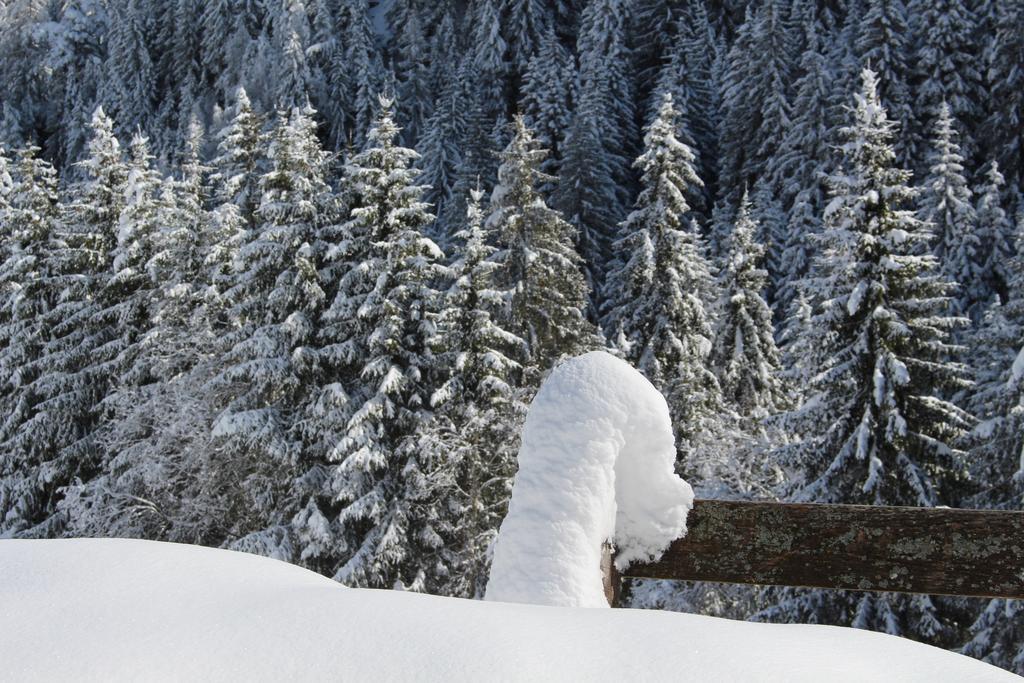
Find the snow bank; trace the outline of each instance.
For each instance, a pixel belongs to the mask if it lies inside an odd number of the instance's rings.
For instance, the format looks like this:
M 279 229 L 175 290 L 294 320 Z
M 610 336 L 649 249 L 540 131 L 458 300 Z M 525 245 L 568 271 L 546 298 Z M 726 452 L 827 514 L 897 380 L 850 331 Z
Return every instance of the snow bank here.
M 588 610 L 476 602 L 400 592 L 347 589 L 319 575 L 278 561 L 234 552 L 144 541 L 84 540 L 0 540 L 0 680 L 11 681 L 341 681 L 681 681 L 893 681 L 926 683 L 1020 680 L 1012 675 L 962 656 L 882 634 L 818 626 L 782 626 L 737 622 L 690 615 L 629 610 Z
M 657 558 L 671 541 L 685 534 L 685 519 L 694 497 L 689 485 L 674 474 L 675 448 L 669 412 L 664 398 L 641 374 L 621 360 L 599 350 L 571 360 L 556 368 L 537 393 L 526 418 L 518 460 L 519 464 L 508 513 L 500 528 L 485 599 L 571 607 L 607 607 L 600 567 L 602 545 L 611 538 L 618 552 L 616 563 L 622 570 L 632 561 Z

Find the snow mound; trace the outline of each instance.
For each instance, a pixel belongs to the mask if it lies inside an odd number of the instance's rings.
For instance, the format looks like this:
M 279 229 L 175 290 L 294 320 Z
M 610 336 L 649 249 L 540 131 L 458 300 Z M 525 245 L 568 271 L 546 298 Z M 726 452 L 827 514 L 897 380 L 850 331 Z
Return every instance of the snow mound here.
M 663 612 L 627 610 L 589 610 L 478 602 L 399 592 L 349 589 L 308 571 L 279 561 L 228 551 L 142 540 L 0 540 L 0 680 L 19 681 L 340 681 L 555 681 L 690 680 L 958 682 L 1020 680 L 1013 675 L 965 657 L 891 636 L 833 627 L 766 625 Z
M 616 563 L 622 570 L 634 561 L 655 559 L 675 539 L 684 534 L 687 511 L 692 507 L 693 491 L 673 470 L 676 454 L 669 411 L 663 396 L 633 367 L 605 352 L 597 351 L 572 359 L 556 368 L 537 393 L 526 419 L 509 510 L 497 537 L 486 600 L 570 607 L 607 607 L 600 567 L 602 544 L 612 539 L 617 551 Z

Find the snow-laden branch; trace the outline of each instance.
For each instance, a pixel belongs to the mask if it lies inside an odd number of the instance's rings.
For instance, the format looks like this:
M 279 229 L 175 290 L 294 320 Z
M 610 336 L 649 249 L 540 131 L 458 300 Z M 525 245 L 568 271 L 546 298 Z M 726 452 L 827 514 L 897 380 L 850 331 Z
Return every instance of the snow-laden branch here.
M 617 550 L 616 565 L 622 570 L 633 562 L 654 559 L 675 539 L 685 534 L 686 514 L 693 504 L 692 488 L 674 473 L 675 449 L 668 408 L 662 395 L 634 368 L 605 352 L 592 352 L 560 365 L 543 384 L 533 402 L 524 427 L 517 474 L 508 513 L 498 534 L 486 596 L 487 600 L 584 607 L 607 607 L 600 567 L 602 545 L 611 539 Z

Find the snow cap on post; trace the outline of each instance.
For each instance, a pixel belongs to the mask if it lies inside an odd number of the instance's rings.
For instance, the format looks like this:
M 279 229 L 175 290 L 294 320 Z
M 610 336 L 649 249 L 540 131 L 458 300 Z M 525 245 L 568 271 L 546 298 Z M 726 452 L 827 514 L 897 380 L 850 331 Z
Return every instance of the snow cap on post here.
M 578 607 L 607 607 L 601 572 L 602 545 L 610 540 L 617 549 L 616 565 L 621 571 L 634 562 L 656 559 L 672 541 L 686 533 L 686 516 L 694 501 L 691 487 L 674 473 L 675 447 L 668 407 L 662 395 L 634 368 L 609 354 L 598 350 L 563 363 L 544 382 L 532 404 L 525 423 L 518 460 L 519 466 L 508 511 L 496 541 L 486 600 Z

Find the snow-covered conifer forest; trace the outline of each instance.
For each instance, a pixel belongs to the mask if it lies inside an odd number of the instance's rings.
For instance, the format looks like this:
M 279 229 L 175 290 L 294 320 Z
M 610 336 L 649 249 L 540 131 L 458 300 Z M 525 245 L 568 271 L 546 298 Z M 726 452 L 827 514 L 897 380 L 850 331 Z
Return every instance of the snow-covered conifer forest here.
M 287 560 L 349 584 L 479 598 L 487 582 L 492 542 L 506 510 L 525 407 L 559 358 L 607 347 L 641 371 L 668 399 L 678 448 L 676 467 L 701 496 L 889 505 L 1022 508 L 1024 493 L 1024 0 L 0 0 L 0 538 L 120 536 L 233 548 Z M 1024 674 L 1024 606 L 1012 601 L 634 582 L 628 604 L 768 621 L 853 625 L 938 644 Z

